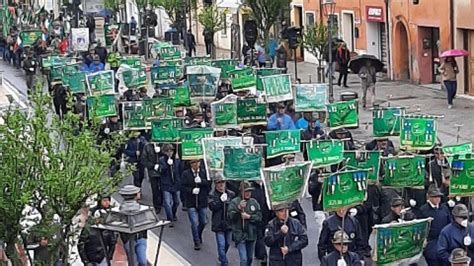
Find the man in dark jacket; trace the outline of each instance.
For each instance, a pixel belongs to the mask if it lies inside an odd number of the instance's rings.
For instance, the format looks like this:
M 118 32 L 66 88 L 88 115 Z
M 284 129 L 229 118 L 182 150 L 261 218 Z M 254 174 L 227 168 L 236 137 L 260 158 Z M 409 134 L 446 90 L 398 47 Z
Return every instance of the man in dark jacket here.
M 100 62 L 105 65 L 106 63 L 107 56 L 108 54 L 107 50 L 102 44 L 101 40 L 98 40 L 97 45 L 95 49 L 95 53 L 99 56 Z
M 435 148 L 434 152 L 435 154 L 435 158 L 429 163 L 428 174 L 427 174 L 429 183 L 433 183 L 437 186 L 435 187 L 441 188 L 444 182 L 444 180 L 450 177 L 451 173 L 448 161 L 442 149 L 443 148 Z
M 183 172 L 182 179 L 182 190 L 185 194 L 185 205 L 191 225 L 194 247 L 195 250 L 200 250 L 202 242 L 202 233 L 207 223 L 207 215 L 208 195 L 210 191 L 210 183 L 207 179 L 205 168 L 201 166 L 201 160 L 191 160 L 190 163 L 191 167 Z
M 183 163 L 178 158 L 174 158 L 174 147 L 169 144 L 165 145 L 163 150 L 166 155 L 160 158 L 159 166 L 161 173 L 161 188 L 163 192 L 164 205 L 166 213 L 167 220 L 173 222 L 177 220 L 176 212 L 179 205 L 179 201 L 178 192 L 180 190 L 181 180 L 181 176 L 183 172 Z M 174 226 L 170 223 L 170 227 Z
M 142 182 L 144 177 L 144 169 L 140 161 L 140 157 L 143 150 L 147 142 L 145 138 L 141 136 L 139 131 L 133 131 L 130 138 L 127 142 L 124 152 L 127 157 L 127 162 L 131 164 L 135 165 L 136 169 L 133 172 L 133 179 L 135 187 L 141 187 Z
M 23 69 L 25 72 L 26 83 L 28 91 L 28 93 L 30 93 L 35 90 L 34 89 L 34 77 L 36 73 L 37 63 L 33 56 L 31 52 L 28 52 L 27 58 L 24 60 L 23 65 Z
M 140 161 L 143 167 L 147 169 L 152 193 L 153 206 L 157 214 L 161 212 L 161 209 L 163 205 L 163 201 L 162 192 L 160 184 L 160 175 L 161 177 L 160 168 L 160 162 L 159 158 L 160 154 L 160 148 L 158 144 L 151 143 L 147 143 L 144 148 L 141 157 Z
M 294 266 L 303 265 L 302 249 L 308 245 L 308 239 L 306 231 L 303 225 L 296 219 L 289 216 L 289 209 L 287 204 L 276 205 L 274 209 L 276 217 L 268 223 L 265 233 L 265 244 L 270 248 L 269 255 L 269 266 L 283 266 L 290 265 Z
M 357 253 L 349 251 L 348 247 L 352 242 L 347 234 L 343 231 L 337 231 L 334 235 L 332 242 L 335 250 L 321 259 L 321 266 L 334 266 L 338 265 L 357 266 L 362 266 L 362 264 L 359 256 Z M 343 260 L 345 264 L 337 262 Z M 342 253 L 342 258 L 340 257 Z
M 267 227 L 268 223 L 272 218 L 272 213 L 268 208 L 265 190 L 262 181 L 256 181 L 252 183 L 254 189 L 252 192 L 252 198 L 256 200 L 260 207 L 262 215 L 262 219 L 257 225 L 257 239 L 255 245 L 255 258 L 261 261 L 266 265 L 267 257 L 267 253 L 264 240 L 266 225 Z
M 318 243 L 323 223 L 326 218 L 326 212 L 324 212 L 322 204 L 322 190 L 323 182 L 324 178 L 320 175 L 324 170 L 324 168 L 320 169 L 317 169 L 311 172 L 310 177 L 308 181 L 308 192 L 312 198 L 312 206 L 314 213 L 315 220 L 317 229 L 315 234 L 316 244 Z
M 215 190 L 210 194 L 209 198 L 209 202 L 208 206 L 212 213 L 212 225 L 211 230 L 215 233 L 216 237 L 217 249 L 221 266 L 225 266 L 229 265 L 226 254 L 229 248 L 232 235 L 232 231 L 230 225 L 227 218 L 227 214 L 229 207 L 230 200 L 236 195 L 231 191 L 226 189 L 226 183 L 221 177 L 217 177 L 215 181 Z
M 281 68 L 284 69 L 284 73 L 287 73 L 287 64 L 288 56 L 287 51 L 284 45 L 284 41 L 283 43 L 282 41 L 277 49 L 276 53 L 277 60 L 276 58 L 277 64 L 277 68 Z
M 192 57 L 194 50 L 194 55 L 196 52 L 196 45 L 195 36 L 192 34 L 191 29 L 188 29 L 188 31 L 186 37 L 188 53 L 188 57 Z
M 434 219 L 431 221 L 430 230 L 427 239 L 427 244 L 424 250 L 423 255 L 426 260 L 428 265 L 438 266 L 442 266 L 443 262 L 437 258 L 437 245 L 438 237 L 442 229 L 446 226 L 451 223 L 452 219 L 449 210 L 445 204 L 441 204 L 441 196 L 443 195 L 433 183 L 429 188 L 427 195 L 428 199 L 427 203 L 423 205 L 420 209 L 420 219 L 430 217 Z
M 304 140 L 319 139 L 324 137 L 326 135 L 325 134 L 321 127 L 321 123 L 316 119 L 312 117 L 309 121 L 308 126 L 309 127 L 302 132 L 302 137 Z
M 450 265 L 449 261 L 449 257 L 452 251 L 457 248 L 461 248 L 467 250 L 468 256 L 473 259 L 474 255 L 474 244 L 471 243 L 474 236 L 474 225 L 468 221 L 469 212 L 467 208 L 464 204 L 457 204 L 453 209 L 452 213 L 453 217 L 453 221 L 441 230 L 438 240 L 437 244 L 438 246 L 437 250 L 438 258 L 443 261 L 443 266 L 447 266 Z M 470 265 L 474 265 L 471 261 Z

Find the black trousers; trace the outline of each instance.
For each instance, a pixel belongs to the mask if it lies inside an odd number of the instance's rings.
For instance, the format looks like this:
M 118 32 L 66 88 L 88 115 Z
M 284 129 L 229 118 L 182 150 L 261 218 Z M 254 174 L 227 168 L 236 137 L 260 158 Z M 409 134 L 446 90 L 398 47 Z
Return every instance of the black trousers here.
M 211 54 L 212 47 L 212 43 L 210 42 L 205 41 L 206 50 L 206 54 L 209 55 Z
M 340 69 L 340 73 L 338 81 L 338 85 L 341 86 L 341 81 L 343 81 L 343 85 L 346 86 L 347 86 L 348 69 L 348 67 L 346 66 L 342 66 L 341 64 Z
M 160 177 L 158 176 L 149 176 L 150 183 L 151 185 L 152 194 L 153 208 L 154 206 L 156 212 L 160 212 L 163 205 L 163 199 L 161 187 L 160 182 Z
M 137 187 L 141 187 L 143 179 L 144 179 L 144 169 L 142 165 L 141 164 L 137 164 L 136 166 L 136 170 L 132 172 L 133 177 L 133 181 L 135 186 Z
M 265 226 L 262 225 L 260 226 L 261 225 L 257 226 L 257 238 L 255 246 L 255 258 L 257 258 L 259 260 L 266 260 L 267 256 L 266 246 L 264 240 L 265 230 Z

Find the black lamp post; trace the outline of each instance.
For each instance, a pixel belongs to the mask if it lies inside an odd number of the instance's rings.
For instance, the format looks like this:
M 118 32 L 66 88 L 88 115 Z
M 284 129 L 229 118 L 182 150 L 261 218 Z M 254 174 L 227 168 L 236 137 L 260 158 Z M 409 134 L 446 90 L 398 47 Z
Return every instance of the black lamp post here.
M 332 48 L 333 40 L 332 42 L 333 37 L 332 34 L 333 29 L 332 28 L 333 20 L 336 4 L 335 0 L 324 0 L 323 7 L 324 14 L 328 19 L 328 42 L 329 64 L 329 101 L 332 103 L 334 100 L 333 79 L 333 58 Z
M 130 185 L 126 185 L 118 192 L 124 199 L 120 206 L 120 207 L 112 209 L 107 215 L 103 224 L 94 225 L 93 227 L 102 230 L 107 230 L 130 235 L 128 261 L 128 265 L 135 265 L 135 236 L 137 233 L 159 227 L 161 227 L 155 261 L 155 265 L 157 265 L 158 254 L 160 250 L 164 226 L 171 222 L 160 220 L 153 207 L 151 207 L 139 204 L 136 200 L 136 196 L 140 192 L 140 188 Z

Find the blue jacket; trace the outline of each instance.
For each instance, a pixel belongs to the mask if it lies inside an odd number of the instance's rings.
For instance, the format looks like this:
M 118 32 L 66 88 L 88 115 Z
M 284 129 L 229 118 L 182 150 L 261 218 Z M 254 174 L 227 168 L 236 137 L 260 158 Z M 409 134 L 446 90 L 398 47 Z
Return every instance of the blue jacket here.
M 308 128 L 309 122 L 303 117 L 302 117 L 296 121 L 296 128 L 298 129 L 302 129 L 306 130 Z
M 181 175 L 183 171 L 183 163 L 178 159 L 173 159 L 173 176 L 171 173 L 171 166 L 167 163 L 168 157 L 164 156 L 159 159 L 161 178 L 161 187 L 162 191 L 176 192 L 180 189 L 181 179 Z
M 296 129 L 295 125 L 292 118 L 289 115 L 285 114 L 281 115 L 277 114 L 272 114 L 268 120 L 268 124 L 267 128 L 270 130 L 283 130 Z M 282 118 L 282 124 L 278 123 L 278 118 Z
M 446 225 L 450 224 L 452 220 L 450 212 L 446 205 L 441 204 L 439 208 L 437 209 L 432 208 L 430 204 L 426 202 L 420 209 L 419 214 L 421 219 L 430 217 L 433 218 L 427 240 L 427 244 L 424 250 L 424 256 L 429 259 L 437 259 L 437 243 L 439 234 Z
M 463 227 L 454 221 L 452 223 L 443 228 L 439 236 L 437 244 L 438 246 L 437 252 L 438 254 L 438 258 L 444 262 L 444 265 L 449 266 L 450 264 L 448 259 L 453 249 L 457 248 L 461 248 L 465 249 L 464 240 L 465 236 L 469 235 L 474 242 L 474 225 L 469 223 L 467 228 Z M 474 258 L 474 243 L 472 243 L 467 249 L 468 255 L 470 258 Z M 474 261 L 472 259 L 470 265 L 474 265 Z
M 130 138 L 127 142 L 124 153 L 128 157 L 127 160 L 130 163 L 138 163 L 141 156 L 137 156 L 137 149 L 141 154 L 147 142 L 145 138 L 142 136 L 138 138 Z
M 89 65 L 89 72 L 94 73 L 94 72 L 103 71 L 105 69 L 105 65 L 101 62 L 97 63 L 94 62 Z

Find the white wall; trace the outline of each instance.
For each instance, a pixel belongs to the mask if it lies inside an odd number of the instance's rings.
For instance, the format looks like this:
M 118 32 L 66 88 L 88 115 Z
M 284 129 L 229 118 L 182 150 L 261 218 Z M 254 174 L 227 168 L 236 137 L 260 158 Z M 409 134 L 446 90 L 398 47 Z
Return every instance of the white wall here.
M 373 55 L 377 57 L 377 58 L 381 58 L 380 43 L 380 24 L 378 23 L 372 22 L 368 22 L 367 24 L 366 22 L 367 28 L 367 54 Z
M 164 9 L 160 8 L 159 9 L 155 9 L 155 13 L 157 14 L 157 20 L 158 24 L 156 28 L 155 29 L 155 36 L 160 39 L 165 37 L 164 36 L 165 32 L 170 29 L 170 26 L 171 22 L 168 15 L 165 11 Z

